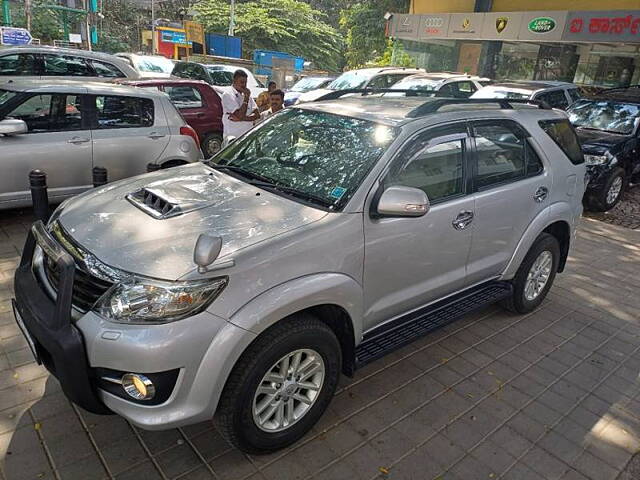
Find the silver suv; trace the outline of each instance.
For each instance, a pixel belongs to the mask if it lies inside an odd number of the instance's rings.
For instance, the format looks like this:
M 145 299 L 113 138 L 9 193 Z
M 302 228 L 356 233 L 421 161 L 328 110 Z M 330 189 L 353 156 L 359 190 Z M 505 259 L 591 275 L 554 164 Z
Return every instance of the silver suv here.
M 28 175 L 31 170 L 40 169 L 47 173 L 51 201 L 59 201 L 88 189 L 92 184 L 92 166 L 106 167 L 110 181 L 145 173 L 148 162 L 166 168 L 196 161 L 201 158 L 197 134 L 183 119 L 166 94 L 154 90 L 97 83 L 87 83 L 59 80 L 54 82 L 34 81 L 19 81 L 0 84 L 0 169 L 11 174 L 0 176 L 0 209 L 26 206 L 31 204 Z
M 581 211 L 586 167 L 571 151 L 579 147 L 565 113 L 498 101 L 477 101 L 431 98 L 352 97 L 286 109 L 235 141 L 209 162 L 141 176 L 84 194 L 59 206 L 47 224 L 34 223 L 15 277 L 16 318 L 38 358 L 58 377 L 68 397 L 91 412 L 114 412 L 145 429 L 165 429 L 207 420 L 214 416 L 225 437 L 245 452 L 264 453 L 293 443 L 313 426 L 330 402 L 341 372 L 351 376 L 355 369 L 475 309 L 496 301 L 521 314 L 539 306 L 566 260 Z

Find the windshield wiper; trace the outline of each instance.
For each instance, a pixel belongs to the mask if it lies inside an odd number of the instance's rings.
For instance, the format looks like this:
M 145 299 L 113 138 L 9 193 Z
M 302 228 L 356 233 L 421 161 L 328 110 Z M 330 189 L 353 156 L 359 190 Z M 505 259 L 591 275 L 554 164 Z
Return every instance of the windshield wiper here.
M 582 126 L 577 127 L 585 130 L 596 131 L 621 135 L 626 135 L 620 131 L 616 131 L 598 128 Z
M 237 173 L 246 178 L 250 180 L 256 180 L 270 184 L 274 184 L 272 180 L 259 174 L 253 172 L 236 165 L 235 165 L 208 163 L 208 166 L 216 170 L 226 170 L 231 171 Z

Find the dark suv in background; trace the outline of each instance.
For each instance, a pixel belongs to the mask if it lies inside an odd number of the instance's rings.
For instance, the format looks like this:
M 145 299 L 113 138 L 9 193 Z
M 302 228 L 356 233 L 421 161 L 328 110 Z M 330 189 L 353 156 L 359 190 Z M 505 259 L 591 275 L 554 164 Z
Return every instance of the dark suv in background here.
M 570 106 L 567 112 L 580 137 L 590 179 L 585 196 L 585 204 L 588 209 L 596 211 L 607 211 L 614 207 L 620 200 L 625 189 L 630 182 L 640 182 L 640 84 L 633 87 L 606 90 L 593 99 L 579 101 Z

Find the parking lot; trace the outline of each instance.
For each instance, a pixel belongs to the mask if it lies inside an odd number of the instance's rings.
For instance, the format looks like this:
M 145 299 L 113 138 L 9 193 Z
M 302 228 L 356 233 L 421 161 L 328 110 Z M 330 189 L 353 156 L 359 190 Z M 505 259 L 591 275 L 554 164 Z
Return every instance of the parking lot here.
M 639 298 L 640 231 L 611 225 L 589 218 L 584 219 L 566 272 L 559 276 L 542 308 L 526 316 L 515 316 L 493 306 L 440 330 L 360 370 L 353 379 L 343 378 L 332 404 L 311 433 L 287 450 L 266 456 L 247 456 L 227 446 L 210 422 L 163 432 L 147 432 L 132 427 L 119 417 L 91 415 L 68 403 L 55 380 L 35 364 L 11 314 L 12 277 L 31 217 L 26 213 L 4 211 L 0 223 L 0 390 L 0 453 L 4 459 L 2 474 L 7 479 L 171 478 L 264 479 L 518 479 L 632 479 L 635 473 L 619 476 L 640 446 L 640 337 Z

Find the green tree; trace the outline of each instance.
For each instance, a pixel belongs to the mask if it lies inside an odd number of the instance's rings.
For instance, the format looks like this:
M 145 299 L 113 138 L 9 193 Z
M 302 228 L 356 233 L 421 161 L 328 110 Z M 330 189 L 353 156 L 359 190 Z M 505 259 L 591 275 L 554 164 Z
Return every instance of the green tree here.
M 236 4 L 235 13 L 235 34 L 243 39 L 246 55 L 256 49 L 264 49 L 282 51 L 310 60 L 318 68 L 334 71 L 341 69 L 343 41 L 338 31 L 323 21 L 323 14 L 306 3 L 296 0 L 253 0 Z M 206 31 L 223 33 L 227 31 L 229 20 L 229 2 L 225 0 L 202 0 L 194 6 L 198 13 L 196 19 L 204 24 Z
M 375 59 L 373 63 L 378 66 L 416 67 L 416 61 L 405 51 L 400 41 L 388 39 L 387 42 L 386 47 L 381 56 Z
M 386 12 L 393 12 L 400 13 L 408 11 L 409 0 L 385 0 L 374 2 L 359 2 L 341 11 L 340 26 L 346 37 L 346 63 L 351 68 L 356 68 L 371 62 L 382 56 L 387 45 L 385 35 L 385 21 L 384 16 Z

